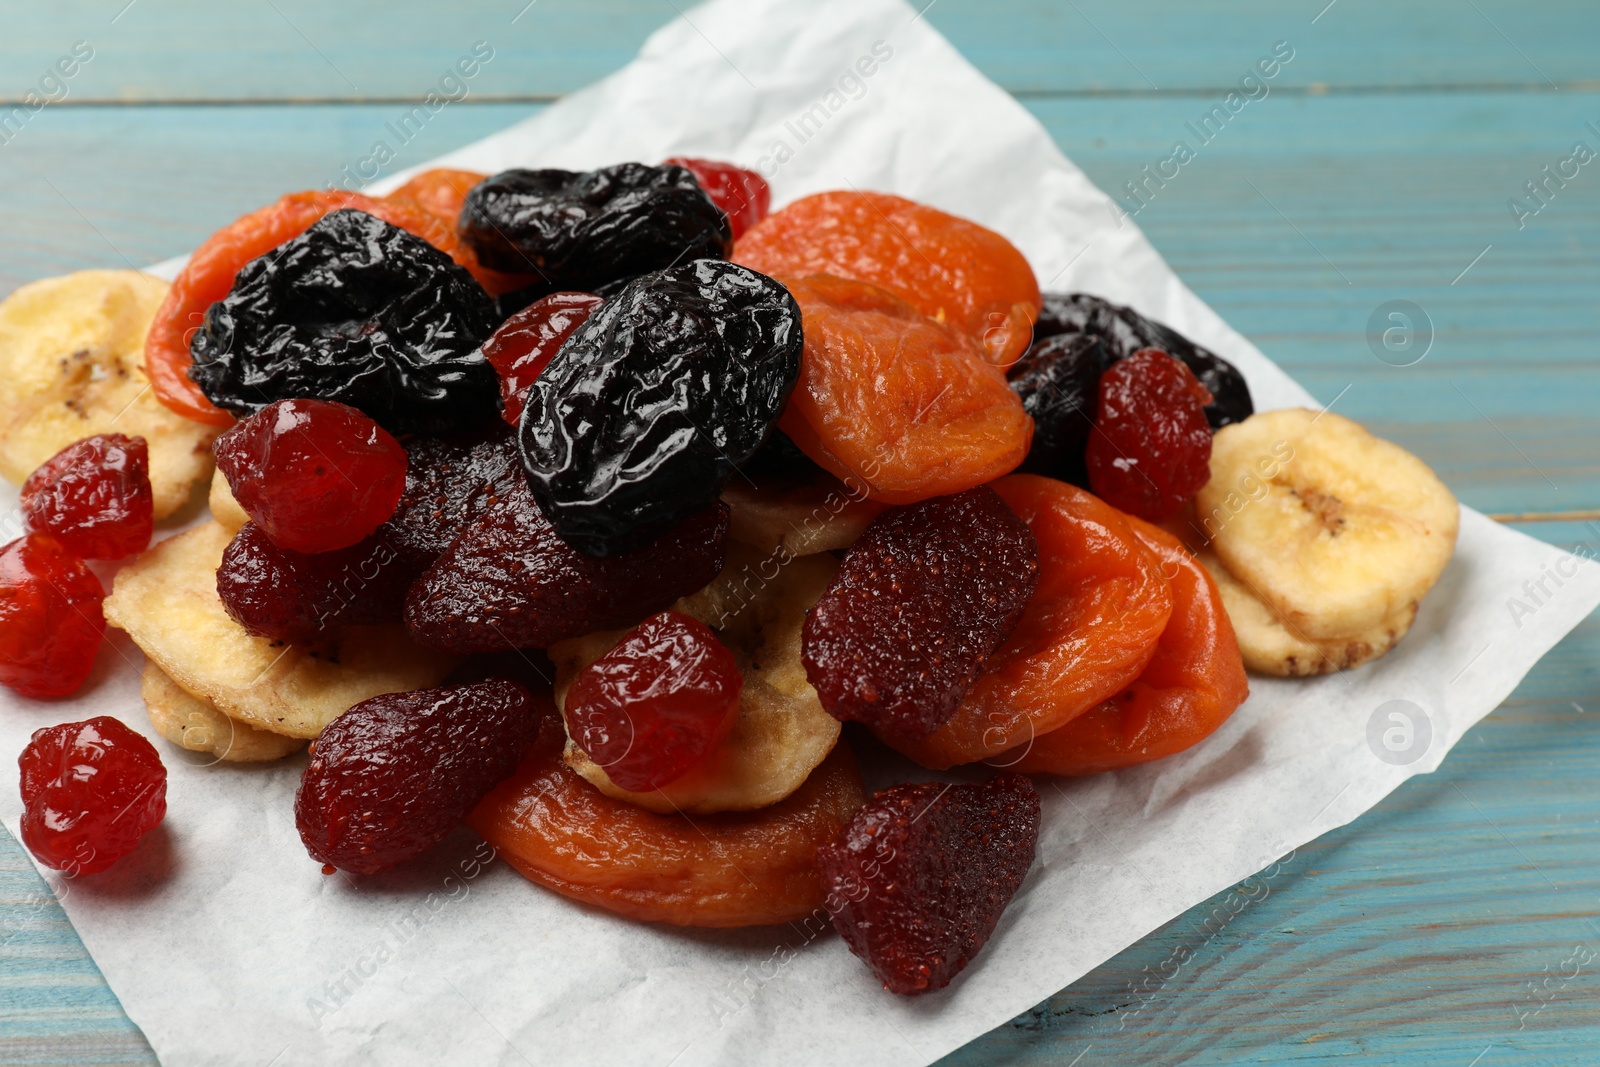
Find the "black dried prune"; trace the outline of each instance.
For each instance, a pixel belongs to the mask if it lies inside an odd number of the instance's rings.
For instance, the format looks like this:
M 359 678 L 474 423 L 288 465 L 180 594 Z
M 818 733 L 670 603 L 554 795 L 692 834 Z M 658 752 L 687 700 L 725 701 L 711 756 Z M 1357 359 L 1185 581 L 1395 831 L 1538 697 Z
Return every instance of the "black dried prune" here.
M 1141 349 L 1157 348 L 1182 360 L 1214 397 L 1213 403 L 1206 407 L 1207 420 L 1213 430 L 1247 418 L 1254 410 L 1248 387 L 1241 373 L 1229 362 L 1167 326 L 1147 318 L 1136 311 L 1089 294 L 1046 294 L 1042 298 L 1042 309 L 1034 330 L 1034 348 L 1047 339 L 1064 335 L 1090 335 L 1101 339 L 1112 362 L 1123 360 Z
M 475 185 L 465 200 L 458 223 L 460 237 L 487 267 L 537 275 L 552 288 L 592 292 L 609 282 L 701 258 L 724 258 L 732 245 L 729 218 L 715 206 L 689 171 L 679 166 L 623 163 L 588 172 L 556 170 L 508 170 Z
M 1034 421 L 1034 437 L 1021 471 L 1052 477 L 1085 488 L 1089 485 L 1084 452 L 1095 423 L 1098 379 L 1112 362 L 1101 339 L 1087 334 L 1063 334 L 1036 341 L 1008 374 L 1011 386 Z
M 475 426 L 496 415 L 499 381 L 477 348 L 495 329 L 493 302 L 468 273 L 428 242 L 363 212 L 347 209 L 328 214 L 302 234 L 242 267 L 228 296 L 210 307 L 190 346 L 194 361 L 188 373 L 212 402 L 236 415 L 249 415 L 281 399 L 310 398 L 337 401 L 358 408 L 392 433 L 441 433 Z
M 722 260 L 702 260 L 637 278 L 598 308 L 573 334 L 530 387 L 519 430 L 523 460 L 535 497 L 558 534 L 570 545 L 592 556 L 628 553 L 713 502 L 733 472 L 760 448 L 780 415 L 798 377 L 803 343 L 800 309 L 785 288 L 769 277 Z

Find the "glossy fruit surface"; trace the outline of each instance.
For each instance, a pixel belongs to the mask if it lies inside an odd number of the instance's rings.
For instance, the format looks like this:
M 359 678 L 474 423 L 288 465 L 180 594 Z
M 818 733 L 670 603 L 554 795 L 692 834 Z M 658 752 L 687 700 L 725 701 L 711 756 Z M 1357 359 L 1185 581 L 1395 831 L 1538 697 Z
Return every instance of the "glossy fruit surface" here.
M 91 673 L 104 631 L 102 604 L 105 594 L 100 581 L 80 558 L 70 553 L 47 534 L 31 533 L 0 549 L 0 682 L 23 696 L 42 699 L 65 697 L 79 689 Z
M 568 691 L 563 711 L 572 740 L 622 789 L 639 792 L 657 789 L 683 776 L 705 759 L 729 732 L 738 714 L 743 679 L 733 655 L 704 623 L 676 611 L 666 611 L 645 620 L 602 657 L 579 672 Z
M 1052 477 L 1087 489 L 1089 485 L 1085 454 L 1097 411 L 1099 380 L 1112 361 L 1100 337 L 1069 333 L 1035 343 L 1008 373 L 1009 382 L 1035 425 L 1029 454 L 1019 469 L 1024 472 Z
M 526 484 L 513 432 L 499 420 L 492 420 L 475 432 L 446 438 L 412 437 L 406 443 L 408 462 L 405 490 L 392 517 L 380 531 L 419 570 L 427 567 L 488 509 L 515 487 Z
M 345 548 L 364 540 L 393 515 L 407 485 L 407 453 L 390 434 L 353 406 L 313 399 L 278 400 L 222 434 L 213 445 L 217 463 L 239 505 L 275 544 L 297 552 L 316 553 Z
M 400 203 L 416 207 L 437 219 L 453 233 L 456 227 L 467 196 L 473 188 L 488 177 L 482 173 L 450 168 L 434 168 L 417 174 L 385 197 L 385 201 Z M 452 258 L 471 273 L 491 296 L 506 293 L 531 285 L 536 279 L 533 275 L 496 271 L 480 263 L 471 248 L 461 244 L 452 253 Z
M 807 676 L 829 713 L 842 721 L 862 721 L 884 736 L 916 740 L 928 735 L 952 715 L 987 659 L 1015 627 L 1033 592 L 1038 576 L 1038 550 L 1031 532 L 990 488 L 983 487 L 890 510 L 877 518 L 846 552 L 835 580 L 808 614 L 803 633 L 803 655 Z
M 142 838 L 164 818 L 167 773 L 152 743 L 114 718 L 102 716 L 37 730 L 19 758 L 21 796 L 25 807 L 20 821 L 22 841 L 42 865 L 74 875 L 99 873 L 133 850 Z
M 603 301 L 592 293 L 561 292 L 542 298 L 506 319 L 484 345 L 483 354 L 500 378 L 501 409 L 504 420 L 514 427 L 519 423 L 527 391 L 565 342 Z
M 1040 570 L 1037 587 L 1016 628 L 989 660 L 953 716 L 929 737 L 917 742 L 890 741 L 896 748 L 929 767 L 939 768 L 986 759 L 1058 728 L 1126 688 L 1145 669 L 1172 612 L 1172 594 L 1157 559 L 1144 546 L 1120 512 L 1082 489 L 1034 475 L 1012 475 L 993 486 L 996 492 L 1029 527 L 1038 545 Z
M 1015 468 L 1027 454 L 1033 425 L 1000 369 L 986 363 L 974 345 L 961 334 L 929 318 L 887 290 L 871 284 L 825 275 L 784 279 L 802 311 L 806 339 L 799 382 L 779 425 L 805 454 L 844 482 L 864 485 L 872 498 L 887 503 L 907 503 L 962 491 L 994 480 Z
M 687 157 L 672 157 L 663 162 L 689 170 L 714 204 L 728 216 L 733 239 L 737 241 L 743 233 L 766 217 L 770 208 L 771 195 L 769 185 L 759 173 L 727 163 Z
M 469 685 L 380 696 L 361 702 L 330 723 L 317 737 L 295 801 L 296 825 L 312 859 L 356 874 L 376 873 L 423 852 L 444 837 L 493 787 L 512 773 L 537 736 L 541 719 L 532 697 L 521 686 L 506 680 L 492 680 Z
M 693 816 L 659 815 L 602 794 L 567 766 L 561 758 L 564 736 L 557 718 L 516 773 L 488 796 L 471 814 L 468 821 L 523 876 L 560 894 L 636 919 L 684 926 L 732 928 L 799 921 L 823 908 L 824 893 L 816 862 L 818 847 L 835 837 L 866 799 L 859 772 L 847 746 L 839 745 L 796 792 L 777 804 L 757 811 Z
M 1204 568 L 1176 538 L 1157 527 L 1137 519 L 1129 520 L 1136 534 L 1161 562 L 1173 592 L 1173 613 L 1144 672 L 1122 692 L 1060 728 L 1035 739 L 1013 765 L 1018 772 L 1084 775 L 1145 763 L 1183 751 L 1213 733 L 1248 696 L 1248 683 L 1237 640 L 1214 582 Z M 1011 757 L 1002 754 L 993 762 L 1012 766 Z
M 1084 453 L 1092 491 L 1114 506 L 1153 523 L 1173 519 L 1207 482 L 1213 435 L 1203 410 L 1212 397 L 1182 362 L 1162 351 L 1147 348 L 1115 364 L 1100 377 L 1095 428 Z
M 762 272 L 786 278 L 826 274 L 872 283 L 894 293 L 925 315 L 962 333 L 989 364 L 1004 369 L 1027 350 L 1042 298 L 1029 263 L 1006 238 L 972 222 L 898 196 L 869 192 L 823 192 L 795 201 L 747 233 L 735 250 L 735 260 Z
M 109 434 L 85 438 L 63 449 L 35 471 L 22 486 L 21 507 L 32 529 L 50 534 L 67 550 L 86 559 L 119 559 L 143 550 L 149 544 L 153 527 L 153 494 L 149 474 L 148 446 L 144 438 Z

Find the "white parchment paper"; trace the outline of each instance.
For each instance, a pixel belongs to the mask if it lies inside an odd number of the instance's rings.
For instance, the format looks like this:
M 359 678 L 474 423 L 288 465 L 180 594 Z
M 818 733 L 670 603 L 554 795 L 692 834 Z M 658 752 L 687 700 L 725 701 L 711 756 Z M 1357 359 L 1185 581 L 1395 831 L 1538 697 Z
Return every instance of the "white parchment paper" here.
M 983 955 L 947 991 L 909 1002 L 884 993 L 835 936 L 803 928 L 705 933 L 637 925 L 532 888 L 463 831 L 418 868 L 359 883 L 318 873 L 294 833 L 291 802 L 303 760 L 265 767 L 206 766 L 159 741 L 171 770 L 168 819 L 159 834 L 111 873 L 73 883 L 46 874 L 120 1000 L 168 1067 L 208 1064 L 926 1064 L 1051 995 L 1170 918 L 1368 809 L 1411 774 L 1432 770 L 1467 729 L 1501 702 L 1536 661 L 1600 602 L 1600 569 L 1466 511 L 1457 555 L 1401 648 L 1376 664 L 1322 681 L 1253 680 L 1250 701 L 1207 743 L 1159 764 L 1081 781 L 1042 782 L 1044 825 L 1037 864 Z M 689 153 L 765 165 L 779 203 L 819 190 L 850 187 L 897 192 L 988 224 L 1020 245 L 1047 289 L 1085 289 L 1136 305 L 1238 363 L 1261 409 L 1311 402 L 1311 397 L 1185 288 L 1129 220 L 1118 226 L 1100 194 L 1018 104 L 980 75 L 899 0 L 716 0 L 657 32 L 630 67 L 519 125 L 446 158 L 483 172 L 511 166 L 587 166 Z M 149 732 L 137 691 L 138 650 L 121 639 L 90 691 L 68 706 L 0 698 L 0 752 L 18 752 L 35 727 L 106 712 Z M 1367 735 L 1376 710 L 1394 699 L 1415 704 L 1432 736 L 1418 760 L 1398 767 L 1376 757 Z M 1564 579 L 1534 612 L 1514 619 L 1506 602 L 1550 567 Z M 0 811 L 14 833 L 20 811 L 14 777 L 8 771 Z

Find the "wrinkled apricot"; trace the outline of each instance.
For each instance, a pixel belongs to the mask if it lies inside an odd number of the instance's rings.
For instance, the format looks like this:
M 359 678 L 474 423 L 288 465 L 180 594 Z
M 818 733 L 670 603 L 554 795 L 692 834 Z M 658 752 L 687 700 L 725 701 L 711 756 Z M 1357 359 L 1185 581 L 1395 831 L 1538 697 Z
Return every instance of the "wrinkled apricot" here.
M 541 732 L 538 743 L 515 774 L 495 789 L 468 817 L 468 823 L 525 877 L 558 893 L 636 919 L 686 926 L 731 928 L 796 921 L 825 907 L 824 891 L 817 861 L 817 849 L 840 833 L 867 798 L 853 755 L 840 744 L 796 792 L 774 806 L 756 811 L 693 816 L 659 815 L 601 793 L 562 762 L 563 731 L 557 718 Z
M 1032 532 L 1039 548 L 1039 576 L 1034 594 L 1011 637 L 993 654 L 951 719 L 920 742 L 893 741 L 894 747 L 927 766 L 938 768 L 985 759 L 1058 729 L 1125 689 L 1147 666 L 1173 610 L 1173 594 L 1156 557 L 1142 543 L 1122 513 L 1080 488 L 1036 475 L 1012 475 L 993 488 Z
M 1149 762 L 1185 750 L 1213 733 L 1248 696 L 1248 683 L 1237 641 L 1214 581 L 1192 554 L 1170 533 L 1135 518 L 1128 519 L 1136 535 L 1161 562 L 1173 592 L 1173 613 L 1144 672 L 1124 691 L 1061 728 L 1037 738 L 1013 768 L 1026 773 L 1085 775 Z M 1007 765 L 1008 757 L 1000 756 L 994 762 Z
M 932 320 L 892 293 L 873 284 L 825 275 L 782 279 L 801 308 L 805 343 L 800 377 L 779 425 L 806 455 L 846 483 L 866 485 L 869 497 L 890 504 L 907 504 L 984 485 L 1014 469 L 1028 453 L 1033 425 L 1002 371 L 984 361 L 973 344 L 961 334 Z
M 956 327 L 978 345 L 986 360 L 1001 369 L 1016 361 L 1028 347 L 1042 303 L 1037 281 L 1026 259 L 1006 238 L 977 224 L 901 197 L 873 192 L 836 191 L 799 199 L 744 234 L 735 246 L 734 261 L 768 274 L 794 276 L 822 273 L 873 283 L 889 290 L 935 320 Z
M 435 168 L 417 174 L 385 197 L 386 201 L 408 203 L 437 218 L 454 232 L 468 192 L 488 176 L 477 172 L 447 168 Z M 499 295 L 529 286 L 539 280 L 537 276 L 503 272 L 484 266 L 470 248 L 463 244 L 451 253 L 458 263 L 470 272 L 491 295 Z

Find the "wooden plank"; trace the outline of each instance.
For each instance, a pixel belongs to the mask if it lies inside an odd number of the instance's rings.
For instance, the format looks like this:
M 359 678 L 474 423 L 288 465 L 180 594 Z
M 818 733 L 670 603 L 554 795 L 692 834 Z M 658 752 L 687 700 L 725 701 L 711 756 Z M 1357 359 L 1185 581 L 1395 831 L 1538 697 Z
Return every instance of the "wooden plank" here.
M 78 39 L 90 42 L 96 57 L 68 83 L 69 100 L 149 101 L 418 98 L 477 40 L 489 42 L 497 56 L 469 86 L 479 96 L 548 97 L 577 89 L 627 62 L 650 32 L 676 15 L 674 6 L 650 0 L 460 0 L 449 4 L 412 2 L 373 7 L 302 0 L 217 4 L 194 0 L 57 0 L 49 5 L 15 5 L 0 43 L 1 94 L 16 97 L 29 90 Z M 1303 0 L 1287 6 L 1263 0 L 1228 0 L 1200 5 L 1173 0 L 1137 4 L 1084 0 L 1066 5 L 1036 0 L 917 0 L 916 7 L 988 75 L 1013 91 L 1032 94 L 1185 92 L 1210 93 L 1232 87 L 1277 41 L 1288 41 L 1296 56 L 1273 82 L 1278 88 L 1393 89 L 1491 85 L 1543 91 L 1596 78 L 1591 46 L 1600 28 L 1600 10 L 1578 2 L 1518 5 L 1508 0 L 1422 0 L 1396 5 L 1367 0 Z

